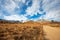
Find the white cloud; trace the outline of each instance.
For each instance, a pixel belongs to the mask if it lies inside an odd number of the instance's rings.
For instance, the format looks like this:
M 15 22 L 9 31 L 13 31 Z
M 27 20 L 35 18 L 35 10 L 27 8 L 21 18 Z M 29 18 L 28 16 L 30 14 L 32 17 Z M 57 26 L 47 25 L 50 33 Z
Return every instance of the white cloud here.
M 16 2 L 20 2 L 25 3 L 26 0 L 13 0 Z
M 21 8 L 22 4 L 23 6 L 23 2 L 24 4 L 26 0 L 9 0 L 8 2 L 8 0 L 5 2 L 5 6 L 4 6 L 7 11 L 11 14 L 19 14 L 15 12 L 15 8 L 18 8 L 20 12 Z
M 20 15 L 11 15 L 9 16 L 4 16 L 4 19 L 9 20 L 16 20 L 14 21 L 18 20 L 24 22 L 28 19 L 24 16 L 22 15 L 18 16 Z
M 32 6 L 27 8 L 26 13 L 27 15 L 31 15 L 32 17 L 35 13 L 36 15 L 38 10 L 39 10 L 40 6 L 39 2 L 40 3 L 39 1 L 41 0 L 32 0 L 33 2 Z
M 7 11 L 11 14 L 13 14 L 15 7 L 17 7 L 16 3 L 12 0 L 8 0 L 10 1 L 10 4 L 6 3 L 5 7 Z
M 48 19 L 51 20 L 52 19 L 52 20 L 58 21 L 58 19 L 60 19 L 60 11 L 58 10 L 57 11 L 50 11 L 50 12 L 47 12 L 47 14 L 45 15 L 45 19 Z M 59 21 L 60 21 L 60 20 Z
M 0 16 L 4 15 L 3 14 L 0 10 Z
M 5 9 L 12 15 L 8 16 L 4 16 L 4 19 L 11 20 L 16 20 L 23 21 L 21 20 L 25 21 L 28 20 L 25 16 L 31 15 L 29 16 L 37 15 L 37 12 L 41 14 L 43 13 L 39 10 L 40 6 L 40 1 L 42 0 L 32 0 L 32 6 L 28 7 L 27 6 L 26 13 L 24 16 L 22 15 L 19 16 L 17 12 L 14 11 L 16 7 L 19 9 L 18 11 L 20 12 L 20 8 L 23 4 L 22 3 L 26 3 L 25 2 L 26 0 L 6 0 L 4 6 L 2 6 L 6 8 Z M 60 19 L 60 8 L 59 10 L 60 7 L 58 4 L 59 2 L 60 4 L 60 1 L 58 0 L 43 0 L 43 5 L 44 13 L 46 10 L 46 15 L 44 15 L 44 19 L 47 19 L 54 18 L 54 20 Z M 34 18 L 30 20 L 36 20 L 36 19 L 39 20 L 37 19 L 42 19 L 43 16 L 40 17 L 35 19 L 34 19 Z M 28 5 L 28 3 L 30 0 L 28 0 L 29 1 L 24 5 Z M 19 3 L 22 2 L 21 3 L 20 5 Z M 0 15 L 1 17 L 1 12 Z M 57 7 L 58 5 L 59 7 Z M 57 6 L 56 7 L 56 5 L 57 5 Z M 16 14 L 17 14 L 17 15 L 16 16 Z M 18 5 L 18 4 L 19 4 L 19 5 Z
M 44 15 L 44 19 L 50 19 L 48 20 L 54 19 L 52 20 L 60 21 L 60 3 L 59 5 L 60 1 L 58 0 L 44 0 L 43 3 L 44 10 L 46 11 L 46 15 Z
M 24 3 L 25 3 L 26 0 L 20 0 Z
M 44 10 L 47 11 L 56 10 L 59 5 L 58 3 L 60 3 L 60 1 L 58 0 L 44 0 L 43 3 Z
M 0 17 L 2 14 L 3 13 L 0 13 Z

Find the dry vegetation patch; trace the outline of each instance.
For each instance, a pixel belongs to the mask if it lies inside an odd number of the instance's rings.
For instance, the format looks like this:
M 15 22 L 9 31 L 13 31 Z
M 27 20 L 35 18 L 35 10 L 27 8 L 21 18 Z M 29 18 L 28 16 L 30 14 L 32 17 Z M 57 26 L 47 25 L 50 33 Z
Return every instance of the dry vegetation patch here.
M 9 24 L 5 23 L 7 24 L 0 24 L 0 40 L 43 40 L 42 31 L 43 33 L 42 29 L 43 31 L 42 26 L 42 25 L 34 23 L 30 23 L 29 25 L 29 23 L 21 24 Z

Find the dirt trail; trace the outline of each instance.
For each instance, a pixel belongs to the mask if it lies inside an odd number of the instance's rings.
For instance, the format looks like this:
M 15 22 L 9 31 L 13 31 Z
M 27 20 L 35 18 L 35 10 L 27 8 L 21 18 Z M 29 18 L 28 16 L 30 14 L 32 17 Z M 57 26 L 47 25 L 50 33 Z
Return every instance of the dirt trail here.
M 45 34 L 45 38 L 47 38 L 49 40 L 60 40 L 60 28 L 59 27 L 55 27 L 45 26 L 44 24 L 43 29 L 46 35 Z

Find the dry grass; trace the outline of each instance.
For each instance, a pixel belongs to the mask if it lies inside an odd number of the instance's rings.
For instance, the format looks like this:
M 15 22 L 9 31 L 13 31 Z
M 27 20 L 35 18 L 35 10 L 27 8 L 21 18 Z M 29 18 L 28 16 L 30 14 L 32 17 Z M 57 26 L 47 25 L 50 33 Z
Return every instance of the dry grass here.
M 33 23 L 35 22 L 32 23 L 28 22 L 30 23 L 26 23 L 20 24 L 21 23 L 18 24 L 14 23 L 16 24 L 11 24 L 7 23 L 3 24 L 0 24 L 0 40 L 43 40 L 42 32 L 43 33 L 42 25 L 41 25 L 38 23 Z
M 52 27 L 60 27 L 60 22 L 51 22 L 46 25 L 48 25 Z
M 0 40 L 43 40 L 43 25 L 46 25 L 54 27 L 60 27 L 60 23 L 56 22 L 34 22 L 28 21 L 30 22 L 20 23 L 11 23 L 7 22 L 6 24 L 6 22 L 0 23 Z
M 60 22 L 42 22 L 39 24 L 44 25 L 45 25 L 53 27 L 60 27 Z

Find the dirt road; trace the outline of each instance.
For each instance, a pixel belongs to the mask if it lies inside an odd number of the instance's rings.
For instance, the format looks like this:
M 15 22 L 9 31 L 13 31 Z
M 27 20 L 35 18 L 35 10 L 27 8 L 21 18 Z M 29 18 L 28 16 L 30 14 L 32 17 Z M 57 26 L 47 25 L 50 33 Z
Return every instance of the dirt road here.
M 49 40 L 60 40 L 60 28 L 59 27 L 55 27 L 45 26 L 44 24 L 43 29 L 46 35 L 45 34 L 45 38 L 47 38 Z

